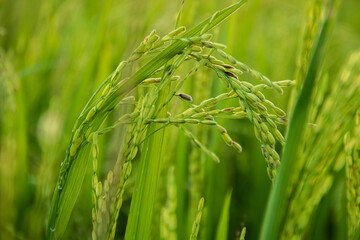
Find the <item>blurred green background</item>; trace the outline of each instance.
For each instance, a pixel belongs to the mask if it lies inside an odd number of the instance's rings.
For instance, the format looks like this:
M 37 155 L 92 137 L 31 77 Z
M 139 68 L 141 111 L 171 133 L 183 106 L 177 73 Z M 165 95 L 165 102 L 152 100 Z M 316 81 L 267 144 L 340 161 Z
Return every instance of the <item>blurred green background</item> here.
M 122 1 L 48 0 L 0 0 L 0 239 L 42 239 L 52 196 L 58 174 L 71 134 L 71 130 L 84 105 L 98 86 L 116 67 L 120 60 L 125 59 L 151 30 L 156 29 L 158 34 L 163 35 L 172 30 L 181 5 L 181 1 L 145 0 Z M 242 8 L 213 31 L 215 40 L 228 45 L 227 52 L 273 80 L 294 79 L 297 55 L 300 51 L 309 1 L 249 0 Z M 204 178 L 205 202 L 213 206 L 212 217 L 207 229 L 215 228 L 226 193 L 232 188 L 229 233 L 229 239 L 234 239 L 243 226 L 247 227 L 247 239 L 257 239 L 260 229 L 269 189 L 271 184 L 266 173 L 266 164 L 262 156 L 258 142 L 254 137 L 251 124 L 247 121 L 231 120 L 224 123 L 232 137 L 243 146 L 243 152 L 238 154 L 228 148 L 214 136 L 209 144 L 222 160 L 218 166 L 209 161 L 205 166 L 207 172 L 215 172 L 216 178 Z M 328 49 L 324 69 L 330 74 L 336 74 L 348 55 L 360 46 L 360 0 L 344 0 L 340 6 L 339 13 Z M 66 239 L 89 239 L 91 234 L 90 170 L 68 228 Z M 230 5 L 235 1 L 197 0 L 185 1 L 181 23 L 189 29 L 216 11 Z M 118 148 L 116 133 L 103 137 L 101 143 L 102 149 L 101 153 L 105 170 L 116 154 Z M 128 194 L 118 221 L 118 236 L 123 235 L 126 223 L 126 216 L 130 203 Z M 270 91 L 264 93 L 277 105 L 286 110 L 290 91 L 286 90 L 284 96 L 272 95 Z M 203 239 L 212 239 L 215 230 L 207 230 Z M 329 239 L 337 234 L 329 233 L 326 227 L 322 239 Z M 336 221 L 330 217 L 322 220 L 331 227 Z M 177 151 L 187 156 L 186 148 Z M 340 226 L 332 231 L 341 231 Z M 205 198 L 210 192 L 213 197 Z M 337 191 L 334 185 L 332 192 Z M 330 203 L 331 210 L 334 204 Z

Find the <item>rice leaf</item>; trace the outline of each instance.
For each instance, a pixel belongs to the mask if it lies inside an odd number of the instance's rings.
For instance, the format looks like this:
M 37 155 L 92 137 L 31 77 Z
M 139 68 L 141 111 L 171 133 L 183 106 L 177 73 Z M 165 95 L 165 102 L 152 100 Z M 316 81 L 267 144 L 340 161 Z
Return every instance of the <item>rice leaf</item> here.
M 226 196 L 223 204 L 222 211 L 219 222 L 217 230 L 216 239 L 219 240 L 228 239 L 229 218 L 230 211 L 230 207 L 232 191 L 229 191 Z

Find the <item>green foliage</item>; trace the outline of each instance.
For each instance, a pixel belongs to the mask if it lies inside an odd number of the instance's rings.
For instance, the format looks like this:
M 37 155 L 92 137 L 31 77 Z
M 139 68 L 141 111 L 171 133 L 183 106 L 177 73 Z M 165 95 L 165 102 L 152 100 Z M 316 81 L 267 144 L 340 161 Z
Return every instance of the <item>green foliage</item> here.
M 360 6 L 357 0 L 337 1 L 332 9 L 330 0 L 289 1 L 283 2 L 257 0 L 232 2 L 206 1 L 128 1 L 38 0 L 30 1 L 0 1 L 0 212 L 0 239 L 236 239 L 257 239 L 263 222 L 261 239 L 346 239 L 359 239 L 359 198 L 359 64 L 360 19 L 357 10 Z M 271 198 L 266 202 L 269 189 Z

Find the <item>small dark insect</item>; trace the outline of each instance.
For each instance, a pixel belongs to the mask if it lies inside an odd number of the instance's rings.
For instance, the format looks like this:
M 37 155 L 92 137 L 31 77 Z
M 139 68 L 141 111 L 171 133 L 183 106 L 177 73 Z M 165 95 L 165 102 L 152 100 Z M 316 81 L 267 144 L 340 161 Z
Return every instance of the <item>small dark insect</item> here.
M 183 93 L 179 93 L 178 96 L 183 99 L 190 102 L 192 101 L 192 97 L 190 95 Z
M 231 72 L 227 72 L 226 70 L 225 74 L 230 77 L 232 77 L 238 80 L 240 79 L 233 73 Z

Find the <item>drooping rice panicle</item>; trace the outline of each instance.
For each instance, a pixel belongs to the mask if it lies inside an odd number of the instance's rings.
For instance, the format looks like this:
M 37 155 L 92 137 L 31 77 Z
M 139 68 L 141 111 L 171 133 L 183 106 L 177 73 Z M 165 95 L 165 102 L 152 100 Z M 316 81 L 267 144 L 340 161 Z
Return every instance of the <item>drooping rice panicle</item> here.
M 166 202 L 162 209 L 161 208 L 160 229 L 160 238 L 163 239 L 176 240 L 177 238 L 177 226 L 176 209 L 177 205 L 176 194 L 176 188 L 174 171 L 174 167 L 170 167 L 168 171 L 167 184 L 166 189 L 167 195 Z
M 200 225 L 202 214 L 203 209 L 204 205 L 204 198 L 201 198 L 198 204 L 198 206 L 197 210 L 198 210 L 196 214 L 195 219 L 192 226 L 192 232 L 191 230 L 190 240 L 194 240 L 198 239 L 198 236 Z
M 193 54 L 196 60 L 205 59 L 209 60 L 207 66 L 215 71 L 220 78 L 224 79 L 226 83 L 229 85 L 239 98 L 239 104 L 247 115 L 247 117 L 254 125 L 255 137 L 261 142 L 263 155 L 268 162 L 268 172 L 270 179 L 274 180 L 276 172 L 280 165 L 280 158 L 275 149 L 276 138 L 280 143 L 284 144 L 284 139 L 279 131 L 278 131 L 276 123 L 281 122 L 285 116 L 285 112 L 266 99 L 259 89 L 264 88 L 273 88 L 282 93 L 282 87 L 285 87 L 293 85 L 293 81 L 287 80 L 276 82 L 272 82 L 267 78 L 261 74 L 253 70 L 236 60 L 235 58 L 221 50 L 217 50 L 221 55 L 223 57 L 235 66 L 225 64 L 213 57 L 196 55 Z M 240 81 L 239 77 L 245 70 L 266 83 L 260 87 L 255 87 L 250 83 L 244 81 Z M 266 106 L 272 110 L 275 114 L 269 114 Z M 242 69 L 242 70 L 233 71 L 238 67 Z M 274 122 L 272 118 L 278 118 L 278 120 Z

